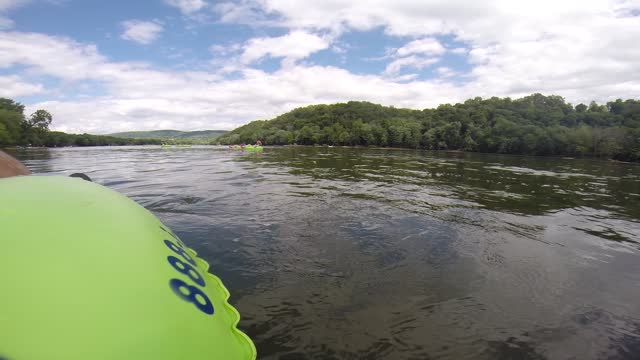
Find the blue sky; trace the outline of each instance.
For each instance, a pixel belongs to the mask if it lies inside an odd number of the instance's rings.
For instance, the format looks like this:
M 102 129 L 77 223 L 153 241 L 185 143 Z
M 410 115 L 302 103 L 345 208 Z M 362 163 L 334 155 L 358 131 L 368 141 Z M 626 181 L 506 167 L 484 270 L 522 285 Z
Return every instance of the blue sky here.
M 419 109 L 478 96 L 522 96 L 535 92 L 561 95 L 573 103 L 640 97 L 640 51 L 635 43 L 640 36 L 640 0 L 501 1 L 429 0 L 294 2 L 283 0 L 212 1 L 208 0 L 0 0 L 0 96 L 13 98 L 26 104 L 30 112 L 42 107 L 53 113 L 55 129 L 73 132 L 109 133 L 114 131 L 160 129 L 230 129 L 256 119 L 266 119 L 303 105 L 358 100 Z

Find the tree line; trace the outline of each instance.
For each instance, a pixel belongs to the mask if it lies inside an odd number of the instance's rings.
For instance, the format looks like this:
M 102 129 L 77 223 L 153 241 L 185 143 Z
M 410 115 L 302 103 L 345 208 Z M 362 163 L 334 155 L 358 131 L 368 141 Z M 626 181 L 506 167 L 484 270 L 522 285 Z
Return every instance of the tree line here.
M 127 145 L 161 144 L 163 140 L 155 139 L 129 139 L 107 136 L 84 134 L 68 134 L 63 132 L 51 131 L 49 128 L 53 120 L 52 114 L 45 110 L 38 110 L 26 118 L 24 112 L 24 105 L 7 98 L 0 98 L 0 147 L 15 146 L 45 146 L 49 147 Z
M 300 144 L 305 145 L 323 144 L 331 145 L 398 147 L 496 153 L 538 155 L 586 156 L 606 157 L 626 161 L 640 161 L 640 100 L 615 100 L 602 105 L 596 103 L 572 105 L 559 96 L 545 96 L 541 94 L 533 94 L 519 99 L 493 97 L 488 99 L 477 97 L 455 105 L 443 104 L 434 109 L 414 110 L 389 107 L 371 103 L 354 101 L 329 105 L 315 105 L 299 108 L 270 120 L 257 120 L 232 131 L 217 139 L 220 144 L 252 143 L 259 140 L 268 145 Z

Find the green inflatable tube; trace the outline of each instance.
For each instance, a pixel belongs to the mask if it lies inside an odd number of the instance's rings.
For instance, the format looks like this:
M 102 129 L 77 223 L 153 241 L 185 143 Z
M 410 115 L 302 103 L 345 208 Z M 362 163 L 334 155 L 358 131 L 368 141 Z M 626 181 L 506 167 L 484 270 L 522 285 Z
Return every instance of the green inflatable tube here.
M 166 359 L 213 360 L 256 359 L 256 350 L 250 339 L 236 328 L 240 315 L 227 301 L 229 294 L 219 278 L 208 273 L 208 264 L 201 259 L 151 213 L 123 195 L 99 185 L 76 178 L 53 176 L 29 176 L 0 179 L 0 360 L 78 359 Z

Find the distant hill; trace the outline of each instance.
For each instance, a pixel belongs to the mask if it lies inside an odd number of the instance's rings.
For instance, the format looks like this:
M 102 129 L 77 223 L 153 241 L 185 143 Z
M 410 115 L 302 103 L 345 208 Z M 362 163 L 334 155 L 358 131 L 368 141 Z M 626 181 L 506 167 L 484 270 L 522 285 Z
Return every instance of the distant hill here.
M 314 105 L 298 108 L 269 120 L 257 120 L 229 132 L 214 140 L 222 144 L 250 144 L 260 140 L 266 145 L 282 145 L 289 144 L 312 145 L 383 146 L 435 150 L 460 150 L 476 152 L 538 155 L 577 156 L 591 156 L 606 157 L 626 161 L 640 161 L 640 100 L 631 99 L 611 101 L 602 106 L 596 103 L 572 105 L 559 96 L 534 94 L 518 99 L 492 97 L 487 99 L 475 98 L 456 104 L 442 104 L 436 108 L 416 110 L 389 107 L 371 103 L 354 101 L 329 105 Z
M 165 130 L 157 130 L 153 131 L 137 131 L 114 133 L 108 135 L 120 138 L 141 139 L 164 139 L 187 140 L 207 139 L 211 140 L 224 134 L 228 131 L 222 130 L 213 130 L 191 131 Z

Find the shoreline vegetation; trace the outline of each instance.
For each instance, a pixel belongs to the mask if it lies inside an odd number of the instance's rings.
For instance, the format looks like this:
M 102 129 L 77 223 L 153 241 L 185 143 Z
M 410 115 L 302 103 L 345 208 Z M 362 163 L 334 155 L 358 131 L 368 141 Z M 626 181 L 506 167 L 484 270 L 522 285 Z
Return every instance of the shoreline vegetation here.
M 121 138 L 105 135 L 77 134 L 69 134 L 62 132 L 48 130 L 54 118 L 48 111 L 40 109 L 27 118 L 24 113 L 24 105 L 7 98 L 0 98 L 0 148 L 17 147 L 57 147 L 80 146 L 105 146 L 162 144 L 162 139 L 133 139 Z
M 571 157 L 596 157 L 628 162 L 640 162 L 640 100 L 617 100 L 600 105 L 593 101 L 588 105 L 582 104 L 572 105 L 559 96 L 551 95 L 534 94 L 518 99 L 492 97 L 487 99 L 477 97 L 455 105 L 444 104 L 432 109 L 417 110 L 388 107 L 368 102 L 354 101 L 329 105 L 314 105 L 296 109 L 270 120 L 257 120 L 226 133 L 216 140 L 221 144 L 255 143 L 259 139 L 265 145 L 291 145 L 368 146 L 489 153 Z
M 121 138 L 150 139 L 158 139 L 162 140 L 164 144 L 171 145 L 208 145 L 215 144 L 215 139 L 228 131 L 222 130 L 210 130 L 190 131 L 168 130 L 156 130 L 152 131 L 133 131 L 108 134 L 110 136 Z
M 44 147 L 124 146 L 129 145 L 209 145 L 215 143 L 215 139 L 227 131 L 220 130 L 185 131 L 171 130 L 139 131 L 126 132 L 102 135 L 85 134 L 70 134 L 48 129 L 54 119 L 47 110 L 38 110 L 28 118 L 24 115 L 24 105 L 7 98 L 0 98 L 0 148 L 21 147 L 37 148 Z
M 24 114 L 24 106 L 10 99 L 0 98 L 0 147 L 47 147 L 191 144 L 251 144 L 261 140 L 264 145 L 313 145 L 436 150 L 455 152 L 469 152 L 568 157 L 595 157 L 627 162 L 640 162 L 640 99 L 616 100 L 600 105 L 593 101 L 588 106 L 584 104 L 572 105 L 559 96 L 551 95 L 533 94 L 519 99 L 493 97 L 486 99 L 477 97 L 455 105 L 444 104 L 432 109 L 417 110 L 389 107 L 362 101 L 353 101 L 328 105 L 314 105 L 298 108 L 269 120 L 257 120 L 212 139 L 192 141 L 188 139 L 146 138 L 127 138 L 108 135 L 70 134 L 48 130 L 53 118 L 46 110 L 38 110 L 28 118 Z

